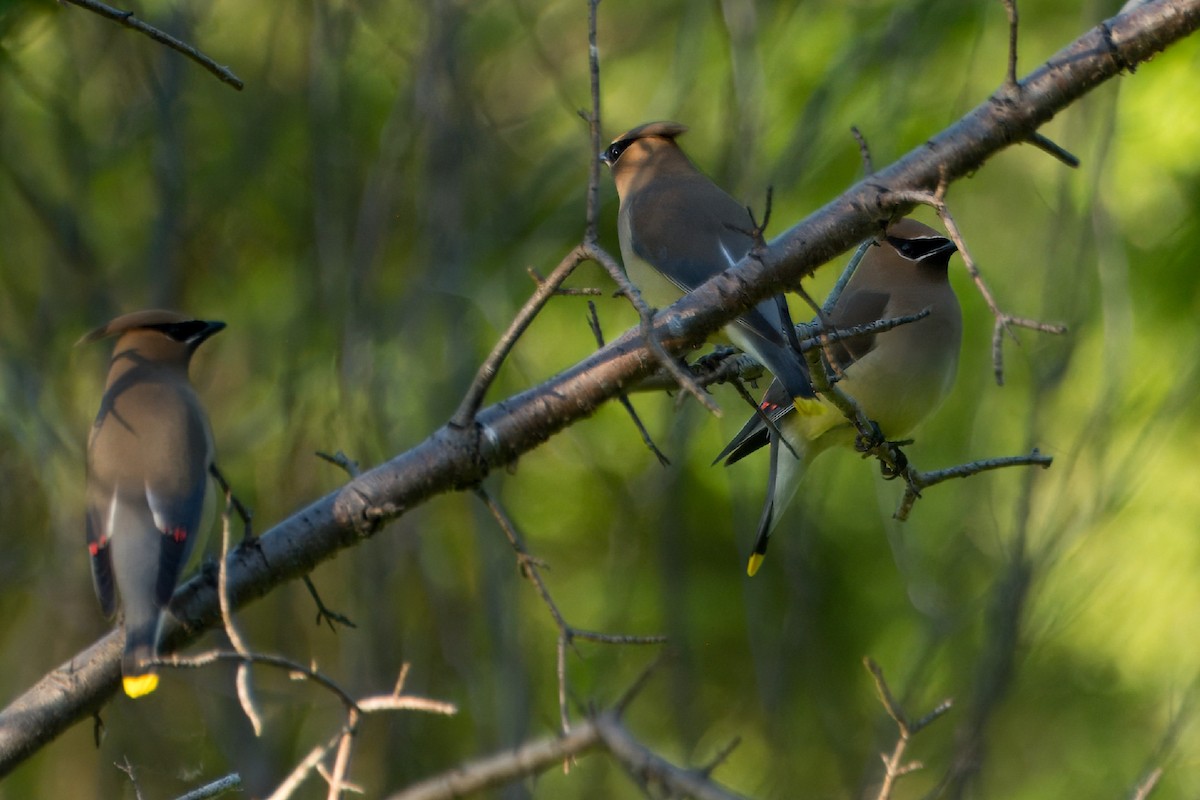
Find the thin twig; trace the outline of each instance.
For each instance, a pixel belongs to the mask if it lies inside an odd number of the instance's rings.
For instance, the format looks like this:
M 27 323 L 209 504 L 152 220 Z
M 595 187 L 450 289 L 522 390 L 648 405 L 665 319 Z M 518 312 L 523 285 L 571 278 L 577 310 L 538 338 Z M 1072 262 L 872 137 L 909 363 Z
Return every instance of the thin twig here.
M 1006 85 L 1015 91 L 1019 91 L 1020 87 L 1017 75 L 1018 33 L 1018 12 L 1015 0 L 1002 0 L 1008 15 L 1009 29 L 1008 61 L 1005 81 Z
M 343 688 L 333 680 L 313 667 L 283 656 L 253 652 L 242 653 L 226 650 L 212 650 L 189 656 L 175 654 L 156 658 L 148 662 L 158 666 L 188 669 L 198 669 L 223 661 L 238 661 L 269 666 L 286 671 L 294 676 L 310 680 L 335 695 L 346 708 L 358 708 L 357 701 Z
M 585 242 L 596 243 L 598 236 L 600 164 L 599 155 L 601 148 L 600 71 L 597 26 L 598 8 L 600 0 L 588 0 L 588 40 L 590 92 L 592 106 L 590 114 L 582 115 L 589 126 L 590 164 L 587 192 Z
M 847 284 L 853 275 L 869 248 L 875 244 L 873 240 L 867 240 L 859 245 L 831 290 L 822 307 L 822 313 L 827 316 L 832 312 L 834 306 L 840 298 Z
M 339 624 L 352 629 L 356 629 L 357 625 L 345 615 L 326 606 L 309 574 L 305 574 L 301 577 L 317 608 L 316 623 L 319 627 L 322 621 L 327 623 L 331 631 L 337 632 L 336 624 Z
M 131 784 L 134 790 L 136 800 L 143 800 L 143 795 L 139 784 L 136 778 L 135 770 L 126 755 L 120 763 L 114 762 L 114 766 L 128 777 Z
M 339 450 L 335 453 L 331 454 L 321 451 L 316 451 L 315 455 L 320 458 L 341 468 L 352 478 L 357 478 L 361 473 L 361 469 L 358 462 L 349 458 L 343 451 Z
M 318 766 L 325 757 L 340 741 L 342 733 L 340 732 L 323 745 L 317 745 L 297 764 L 276 789 L 266 800 L 286 800 L 291 797 L 307 778 Z
M 556 296 L 576 296 L 603 297 L 605 294 L 604 290 L 594 287 L 566 288 L 558 287 L 553 294 Z M 540 286 L 546 280 L 536 268 L 527 266 L 526 271 L 536 286 Z
M 1070 168 L 1078 168 L 1080 165 L 1080 159 L 1041 133 L 1035 132 L 1028 139 L 1029 142 Z
M 541 283 L 520 310 L 479 368 L 474 379 L 451 420 L 452 425 L 461 429 L 466 428 L 474 421 L 475 416 L 482 404 L 487 391 L 495 379 L 501 366 L 519 339 L 548 301 L 579 264 L 589 257 L 585 246 L 576 246 L 560 262 L 550 276 Z
M 563 734 L 570 728 L 570 721 L 567 702 L 565 650 L 577 639 L 609 644 L 632 644 L 636 645 L 659 644 L 666 642 L 666 636 L 644 636 L 609 634 L 579 629 L 569 624 L 554 601 L 540 573 L 538 562 L 528 553 L 514 524 L 503 508 L 481 484 L 473 488 L 477 496 L 483 502 L 503 531 L 516 554 L 519 567 L 523 576 L 532 582 L 555 622 L 559 632 L 557 659 L 559 686 L 560 717 Z
M 227 497 L 233 508 L 238 514 L 243 524 L 243 534 L 242 545 L 252 542 L 254 538 L 252 523 L 253 516 L 249 508 L 242 503 L 232 491 L 231 485 L 214 462 L 209 467 L 209 473 L 217 482 L 221 490 Z
M 639 316 L 639 326 L 643 338 L 657 362 L 667 371 L 681 388 L 693 396 L 707 410 L 715 416 L 720 417 L 722 412 L 713 399 L 692 379 L 690 374 L 664 347 L 655 332 L 653 324 L 654 310 L 646 303 L 637 287 L 633 285 L 613 257 L 597 245 L 584 245 L 588 257 L 603 267 L 618 286 L 620 291 L 634 307 Z
M 1146 800 L 1156 787 L 1164 772 L 1162 767 L 1154 767 L 1135 788 L 1134 792 L 1131 796 L 1131 800 Z
M 945 194 L 948 186 L 944 168 L 937 189 L 932 193 L 923 191 L 897 192 L 893 195 L 906 201 L 929 206 L 935 210 L 962 257 L 965 267 L 995 318 L 992 341 L 992 355 L 994 375 L 998 385 L 1003 385 L 1004 381 L 1002 342 L 1005 331 L 1016 341 L 1018 341 L 1010 326 L 1024 327 L 1041 332 L 1061 335 L 1067 332 L 1067 325 L 1059 323 L 1048 323 L 1012 315 L 1002 311 L 976 264 L 945 201 Z
M 309 680 L 336 696 L 346 710 L 347 720 L 340 730 L 324 744 L 316 746 L 296 767 L 270 796 L 269 800 L 284 800 L 290 797 L 303 781 L 315 770 L 319 770 L 324 757 L 336 748 L 338 752 L 334 768 L 326 777 L 331 787 L 330 797 L 337 797 L 332 788 L 349 786 L 344 780 L 349 759 L 352 738 L 361 714 L 385 711 L 413 710 L 444 715 L 455 715 L 458 708 L 453 704 L 422 697 L 401 695 L 403 680 L 407 672 L 407 664 L 402 667 L 395 689 L 388 695 L 372 696 L 357 700 L 335 681 L 315 668 L 282 656 L 250 652 L 214 650 L 192 656 L 173 655 L 152 660 L 153 665 L 180 668 L 200 668 L 222 661 L 237 661 L 239 665 L 260 664 L 285 670 L 293 676 Z
M 1004 457 L 979 460 L 949 468 L 927 472 L 922 472 L 909 465 L 905 470 L 906 490 L 894 518 L 900 521 L 907 519 L 913 505 L 923 489 L 951 479 L 968 477 L 987 471 L 1017 466 L 1039 466 L 1045 469 L 1051 466 L 1054 458 L 1042 454 L 1035 448 L 1029 455 Z
M 339 800 L 343 790 L 347 785 L 344 780 L 348 769 L 352 746 L 352 739 L 356 732 L 359 718 L 359 711 L 351 708 L 348 712 L 348 718 L 340 739 L 335 758 L 334 768 L 327 779 L 329 788 L 326 800 Z
M 174 800 L 209 800 L 231 791 L 242 791 L 242 781 L 239 773 L 233 773 L 190 791 Z
M 857 126 L 852 125 L 850 130 L 858 145 L 865 175 L 870 175 L 874 174 L 873 161 L 868 144 L 865 137 Z
M 131 11 L 124 11 L 114 8 L 96 0 L 65 0 L 75 5 L 98 14 L 145 35 L 191 59 L 213 74 L 219 79 L 240 91 L 244 88 L 244 82 L 233 73 L 228 67 L 217 64 L 213 59 L 190 45 L 136 18 Z
M 739 381 L 753 382 L 764 376 L 765 371 L 762 364 L 751 355 L 726 346 L 720 346 L 710 353 L 695 360 L 689 367 L 694 381 L 702 387 Z M 818 335 L 807 336 L 797 342 L 802 353 L 814 348 L 822 348 L 826 340 L 830 342 L 876 334 L 923 319 L 931 313 L 927 308 L 914 314 L 874 321 L 846 328 L 832 328 Z M 670 390 L 678 385 L 665 372 L 659 371 L 639 381 L 628 391 L 637 392 Z M 809 333 L 813 327 L 808 324 L 797 325 L 797 333 Z
M 218 595 L 221 615 L 225 630 L 236 652 L 243 657 L 250 651 L 233 621 L 232 608 L 228 591 L 228 559 L 230 540 L 230 522 L 233 505 L 233 495 L 231 490 L 225 489 L 225 506 L 222 516 L 222 544 L 219 562 L 218 579 Z M 239 701 L 254 730 L 256 737 L 262 735 L 263 721 L 255 705 L 248 664 L 243 660 L 238 665 L 235 680 Z
M 904 757 L 911 738 L 923 728 L 949 711 L 952 706 L 952 701 L 947 699 L 938 704 L 931 712 L 915 722 L 910 721 L 902 708 L 891 692 L 881 668 L 873 659 L 867 656 L 864 660 L 864 665 L 873 677 L 879 699 L 890 717 L 896 722 L 898 729 L 897 740 L 890 754 L 881 754 L 885 772 L 883 782 L 875 800 L 888 800 L 897 781 L 905 775 L 923 768 L 923 764 L 917 760 L 904 763 Z
M 566 733 L 531 741 L 484 758 L 459 764 L 444 773 L 425 779 L 390 796 L 389 800 L 452 800 L 469 796 L 489 788 L 503 785 L 546 770 L 566 759 L 581 755 L 600 746 L 600 737 L 596 728 L 589 720 L 573 727 Z
M 670 460 L 656 445 L 630 401 L 626 393 L 623 392 L 617 395 L 617 399 L 633 421 L 643 441 L 656 457 L 661 465 L 665 467 L 670 465 Z M 598 347 L 603 347 L 605 343 L 595 304 L 588 300 L 589 318 L 589 325 L 594 335 Z
M 635 739 L 622 725 L 616 715 L 604 714 L 593 720 L 600 738 L 606 748 L 639 783 L 653 783 L 664 787 L 664 797 L 690 797 L 699 800 L 739 800 L 742 796 L 734 793 L 714 782 L 702 771 L 684 769 L 676 766 L 655 754 Z

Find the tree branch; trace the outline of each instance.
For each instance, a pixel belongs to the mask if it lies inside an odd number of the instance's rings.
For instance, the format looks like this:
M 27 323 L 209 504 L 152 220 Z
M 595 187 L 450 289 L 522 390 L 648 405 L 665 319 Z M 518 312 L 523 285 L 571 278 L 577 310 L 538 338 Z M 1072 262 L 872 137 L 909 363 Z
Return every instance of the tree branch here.
M 227 67 L 216 63 L 212 58 L 188 44 L 136 18 L 132 12 L 119 10 L 96 0 L 65 0 L 75 5 L 105 17 L 133 30 L 137 31 L 166 46 L 182 54 L 200 65 L 219 79 L 240 91 L 244 88 L 244 82 Z

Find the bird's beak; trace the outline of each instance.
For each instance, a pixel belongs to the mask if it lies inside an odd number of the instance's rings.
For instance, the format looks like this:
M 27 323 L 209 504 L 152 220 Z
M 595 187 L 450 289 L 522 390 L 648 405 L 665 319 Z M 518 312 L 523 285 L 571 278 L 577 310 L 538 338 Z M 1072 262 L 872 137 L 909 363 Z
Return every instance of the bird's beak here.
M 222 330 L 226 328 L 226 323 L 219 321 L 206 321 L 205 327 L 195 334 L 191 339 L 189 343 L 195 347 Z
M 952 241 L 947 241 L 945 244 L 929 252 L 925 257 L 927 258 L 937 256 L 943 254 L 949 254 L 957 251 L 958 249 L 956 244 Z

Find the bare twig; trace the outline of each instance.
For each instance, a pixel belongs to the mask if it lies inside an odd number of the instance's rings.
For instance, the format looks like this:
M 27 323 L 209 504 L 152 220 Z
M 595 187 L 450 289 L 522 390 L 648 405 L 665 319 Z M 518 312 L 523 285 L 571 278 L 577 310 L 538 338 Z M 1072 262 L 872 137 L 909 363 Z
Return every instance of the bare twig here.
M 829 380 L 820 350 L 813 348 L 804 352 L 807 361 L 814 390 L 837 408 L 855 428 L 858 434 L 857 449 L 865 455 L 872 455 L 879 459 L 889 473 L 898 475 L 907 460 L 898 446 L 883 439 L 876 423 L 868 418 L 856 400 L 841 389 L 839 385 Z
M 565 288 L 559 288 L 554 291 L 555 296 L 577 296 L 600 297 L 605 295 L 604 290 L 595 287 Z M 536 286 L 540 286 L 546 280 L 537 269 L 527 266 L 526 271 Z
M 992 341 L 992 355 L 994 375 L 998 385 L 1003 385 L 1004 379 L 1002 343 L 1004 333 L 1008 333 L 1017 342 L 1010 326 L 1023 327 L 1041 332 L 1062 335 L 1068 330 L 1065 324 L 1043 322 L 1009 314 L 1001 310 L 978 268 L 945 201 L 945 195 L 948 184 L 943 170 L 936 190 L 932 193 L 920 191 L 900 192 L 896 194 L 909 202 L 930 206 L 935 210 L 953 242 L 957 247 L 968 272 L 995 319 Z
M 1041 133 L 1035 132 L 1028 139 L 1029 142 L 1070 168 L 1078 168 L 1080 165 L 1080 159 Z
M 390 796 L 389 800 L 454 800 L 544 771 L 567 759 L 575 757 L 594 749 L 601 744 L 598 729 L 589 721 L 584 721 L 564 734 L 538 739 L 481 759 L 456 765 L 453 769 L 410 786 Z
M 239 665 L 260 664 L 285 670 L 293 676 L 309 680 L 336 696 L 346 710 L 347 718 L 340 730 L 324 744 L 314 747 L 270 796 L 270 800 L 286 800 L 314 770 L 320 771 L 323 759 L 332 751 L 337 750 L 334 769 L 324 775 L 330 786 L 330 797 L 335 798 L 349 785 L 344 780 L 349 761 L 353 735 L 362 714 L 386 711 L 412 710 L 445 715 L 456 715 L 457 707 L 453 704 L 422 697 L 401 695 L 407 664 L 402 667 L 396 686 L 390 695 L 372 696 L 358 700 L 332 679 L 315 668 L 282 656 L 250 652 L 212 650 L 192 656 L 173 655 L 152 660 L 153 665 L 183 668 L 200 668 L 222 661 L 236 661 Z
M 656 445 L 630 401 L 626 393 L 622 392 L 617 397 L 618 401 L 626 411 L 635 425 L 643 441 L 656 457 L 661 465 L 665 467 L 670 465 L 670 460 Z M 590 301 L 588 303 L 589 315 L 589 325 L 594 335 L 598 347 L 603 347 L 605 343 L 595 304 Z
M 682 769 L 655 754 L 635 739 L 621 724 L 616 715 L 601 715 L 593 721 L 603 745 L 639 784 L 657 784 L 663 787 L 665 796 L 672 797 L 684 796 L 704 800 L 738 800 L 741 796 L 730 791 L 712 781 L 704 771 Z
M 1139 784 L 1135 788 L 1133 794 L 1130 796 L 1131 800 L 1146 800 L 1151 794 L 1161 778 L 1163 774 L 1163 767 L 1155 767 L 1149 771 Z
M 233 505 L 232 491 L 227 488 L 225 494 L 225 506 L 222 516 L 222 546 L 219 560 L 218 581 L 218 594 L 222 619 L 227 636 L 238 654 L 244 656 L 250 652 L 233 620 L 232 610 L 228 592 L 228 559 L 230 539 L 230 521 Z M 261 736 L 263 729 L 262 719 L 255 705 L 248 664 L 243 660 L 237 665 L 236 684 L 239 701 L 257 736 Z
M 1009 32 L 1008 61 L 1005 80 L 1006 86 L 1015 91 L 1019 91 L 1020 87 L 1017 75 L 1018 33 L 1018 12 L 1015 0 L 1002 0 L 1008 16 Z
M 952 706 L 952 700 L 947 699 L 938 704 L 933 710 L 917 721 L 910 721 L 888 686 L 881 667 L 872 659 L 868 657 L 864 659 L 864 665 L 872 675 L 880 701 L 889 715 L 897 724 L 899 735 L 891 753 L 881 755 L 885 770 L 884 779 L 875 800 L 888 800 L 898 779 L 924 767 L 920 761 L 903 762 L 911 738 L 923 728 L 949 711 Z
M 870 175 L 874 173 L 873 161 L 868 144 L 865 137 L 857 126 L 852 125 L 850 130 L 858 145 L 865 175 Z
M 600 165 L 599 155 L 601 148 L 600 75 L 597 24 L 599 0 L 588 0 L 588 30 L 590 94 L 592 103 L 591 114 L 581 114 L 589 126 L 590 156 L 591 154 L 587 195 L 585 241 L 593 244 L 597 241 L 598 233 Z
M 252 513 L 236 496 L 232 491 L 231 485 L 215 463 L 209 465 L 209 473 L 216 481 L 221 490 L 227 496 L 227 501 L 238 514 L 243 524 L 243 533 L 242 544 L 252 543 L 254 539 L 252 524 Z
M 228 792 L 242 790 L 242 782 L 239 773 L 232 773 L 221 778 L 199 787 L 174 799 L 177 800 L 210 800 Z
M 302 580 L 317 607 L 317 611 L 315 621 L 318 626 L 324 621 L 332 631 L 336 633 L 338 624 L 355 630 L 358 626 L 345 615 L 326 606 L 309 574 L 304 574 Z
M 362 473 L 358 462 L 349 458 L 343 451 L 339 450 L 335 453 L 331 454 L 316 450 L 315 455 L 320 458 L 343 469 L 351 478 L 356 478 Z
M 874 245 L 874 240 L 867 240 L 860 244 L 857 248 L 825 300 L 821 310 L 824 315 L 829 315 L 840 298 L 846 286 L 869 248 Z
M 907 519 L 913 505 L 923 489 L 954 478 L 966 478 L 983 472 L 1015 466 L 1039 466 L 1045 469 L 1051 466 L 1054 458 L 1042 454 L 1035 448 L 1029 455 L 1005 457 L 979 460 L 945 469 L 926 472 L 921 472 L 910 466 L 905 469 L 904 473 L 907 486 L 905 494 L 894 516 L 898 520 L 903 521 Z
M 640 331 L 647 346 L 660 366 L 668 372 L 681 388 L 698 400 L 703 407 L 716 416 L 721 416 L 721 411 L 715 402 L 692 378 L 690 374 L 665 348 L 655 332 L 653 324 L 654 310 L 643 299 L 640 292 L 631 282 L 612 256 L 597 245 L 585 245 L 588 256 L 602 266 L 618 286 L 620 291 L 630 302 L 638 313 Z
M 610 711 L 582 721 L 563 734 L 527 742 L 516 748 L 457 766 L 453 769 L 410 786 L 390 796 L 389 800 L 451 800 L 471 795 L 542 772 L 564 761 L 573 759 L 597 748 L 605 749 L 639 782 L 651 781 L 664 787 L 671 797 L 689 796 L 701 800 L 736 800 L 741 797 L 713 782 L 703 771 L 682 769 L 652 753 L 625 729 L 616 713 Z
M 581 245 L 574 248 L 565 256 L 547 279 L 543 280 L 515 317 L 479 368 L 472 383 L 451 420 L 451 424 L 459 428 L 467 428 L 474 420 L 488 389 L 494 381 L 499 369 L 519 339 L 548 301 L 557 291 L 560 286 L 581 263 L 589 257 L 586 248 Z
M 515 552 L 522 575 L 532 582 L 551 615 L 559 631 L 557 656 L 561 729 L 565 734 L 570 726 L 567 704 L 565 650 L 577 639 L 609 644 L 660 644 L 666 641 L 666 636 L 641 636 L 606 634 L 577 628 L 568 623 L 551 596 L 540 572 L 538 562 L 528 553 L 514 524 L 503 508 L 482 485 L 477 485 L 474 490 L 504 532 Z
M 753 382 L 764 376 L 765 371 L 760 362 L 751 355 L 726 346 L 720 346 L 712 352 L 695 360 L 689 367 L 694 381 L 702 387 L 735 382 Z M 834 342 L 844 339 L 877 334 L 925 318 L 930 312 L 926 309 L 915 314 L 885 319 L 846 328 L 835 328 L 798 340 L 799 350 L 805 352 L 814 348 L 823 348 L 826 342 Z M 678 386 L 666 373 L 659 371 L 643 379 L 629 390 L 637 392 L 669 390 Z M 797 326 L 798 335 L 811 332 L 813 326 L 806 324 Z
M 118 763 L 114 761 L 114 766 L 128 777 L 133 788 L 136 800 L 143 800 L 143 795 L 139 784 L 136 778 L 135 770 L 127 756 L 123 756 L 123 761 Z
M 358 709 L 350 708 L 347 713 L 347 721 L 343 730 L 338 744 L 334 768 L 326 779 L 328 783 L 328 789 L 327 800 L 339 800 L 343 790 L 347 785 L 344 780 L 348 769 L 352 746 L 352 739 L 356 732 L 359 719 L 359 713 Z
M 293 769 L 277 788 L 266 800 L 286 800 L 292 796 L 327 755 L 341 740 L 342 734 L 340 730 L 336 735 L 324 744 L 315 746 Z
M 1019 95 L 1022 88 L 1017 76 L 1019 19 L 1018 17 L 1017 0 L 1001 0 L 1007 12 L 1009 27 L 1008 60 L 1004 88 L 1014 94 Z M 1027 137 L 1027 141 L 1053 157 L 1068 167 L 1077 168 L 1081 162 L 1077 157 L 1039 132 L 1034 131 Z
M 357 701 L 343 688 L 333 680 L 313 667 L 283 656 L 250 651 L 242 652 L 215 649 L 189 656 L 176 654 L 159 657 L 148 662 L 157 666 L 188 669 L 199 669 L 215 663 L 228 661 L 240 662 L 269 666 L 289 672 L 292 676 L 310 680 L 336 696 L 346 708 L 358 708 Z
M 213 59 L 186 43 L 136 18 L 131 11 L 124 11 L 114 8 L 96 0 L 65 0 L 75 5 L 98 14 L 148 36 L 152 39 L 180 53 L 199 64 L 222 81 L 232 86 L 239 91 L 244 88 L 244 82 L 233 73 L 228 67 L 217 64 Z

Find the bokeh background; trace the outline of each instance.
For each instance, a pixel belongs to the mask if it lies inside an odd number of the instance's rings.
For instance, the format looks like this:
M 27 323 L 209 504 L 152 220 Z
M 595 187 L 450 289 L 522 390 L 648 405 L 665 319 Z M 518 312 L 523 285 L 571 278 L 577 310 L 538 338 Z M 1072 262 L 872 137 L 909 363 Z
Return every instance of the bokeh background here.
M 1200 81 L 1200 40 L 1192 38 L 1065 111 L 1045 132 L 1083 159 L 1073 172 L 1029 146 L 1009 149 L 949 192 L 960 227 L 1005 310 L 1071 325 L 1063 338 L 1023 332 L 1005 346 L 1006 385 L 996 386 L 988 357 L 992 318 L 956 259 L 952 268 L 967 324 L 957 388 L 908 452 L 922 469 L 1038 448 L 1056 458 L 1052 469 L 997 472 L 929 489 L 906 524 L 891 520 L 901 489 L 849 452 L 822 456 L 753 581 L 743 571 L 766 480 L 762 456 L 725 470 L 708 464 L 746 414 L 730 388 L 716 388 L 722 420 L 663 394 L 633 400 L 673 465 L 661 468 L 614 404 L 487 480 L 522 529 L 532 552 L 549 563 L 548 586 L 573 625 L 607 632 L 670 635 L 672 656 L 628 713 L 630 730 L 679 764 L 703 765 L 735 736 L 742 742 L 715 776 L 738 792 L 764 798 L 872 796 L 896 734 L 860 661 L 873 656 L 914 716 L 953 696 L 955 710 L 917 736 L 908 752 L 927 767 L 901 781 L 896 797 L 1125 797 L 1150 767 L 1165 768 L 1154 797 L 1195 797 L 1200 790 L 1200 738 L 1188 700 L 1200 668 L 1200 373 Z M 0 697 L 5 703 L 108 629 L 93 598 L 83 542 L 83 448 L 105 375 L 106 347 L 73 348 L 78 336 L 124 310 L 162 305 L 230 323 L 199 355 L 192 371 L 212 416 L 222 465 L 263 529 L 344 481 L 314 450 L 340 450 L 369 466 L 414 445 L 449 417 L 481 359 L 532 288 L 526 267 L 547 272 L 582 235 L 590 144 L 576 110 L 589 107 L 585 3 L 522 0 L 137 3 L 139 16 L 194 43 L 247 81 L 240 94 L 163 47 L 74 6 L 10 0 L 0 6 Z M 770 184 L 776 233 L 861 176 L 856 124 L 883 165 L 955 120 L 994 89 L 1005 74 L 1005 10 L 993 0 L 713 2 L 606 0 L 599 9 L 605 134 L 664 117 L 691 125 L 682 145 L 723 186 L 758 209 Z M 359 625 L 333 633 L 317 624 L 302 585 L 288 584 L 239 615 L 253 646 L 317 664 L 356 694 L 389 690 L 403 661 L 411 664 L 408 689 L 460 704 L 457 718 L 397 714 L 363 724 L 350 771 L 370 797 L 556 728 L 555 628 L 493 521 L 470 494 L 437 497 L 312 574 L 326 601 Z M 237 708 L 228 671 L 170 673 L 152 699 L 109 703 L 98 748 L 91 723 L 78 724 L 0 783 L 0 798 L 133 798 L 133 788 L 112 762 L 129 759 L 148 798 L 165 798 L 236 769 L 259 797 L 340 723 L 334 698 L 269 671 L 257 671 L 268 727 L 256 740 Z M 491 400 L 532 385 L 593 350 L 583 298 L 555 299 L 505 366 Z M 1025 0 L 1020 4 L 1022 72 L 1118 8 L 1118 3 Z M 617 698 L 657 649 L 580 644 L 567 663 L 575 710 Z M 492 796 L 601 799 L 642 795 L 617 765 L 595 755 Z M 596 300 L 610 338 L 635 322 L 622 300 Z M 601 240 L 616 253 L 616 194 L 604 176 Z M 612 288 L 600 269 L 587 265 L 571 284 Z M 833 267 L 812 283 L 818 295 L 833 281 Z M 299 796 L 325 796 L 314 781 Z

